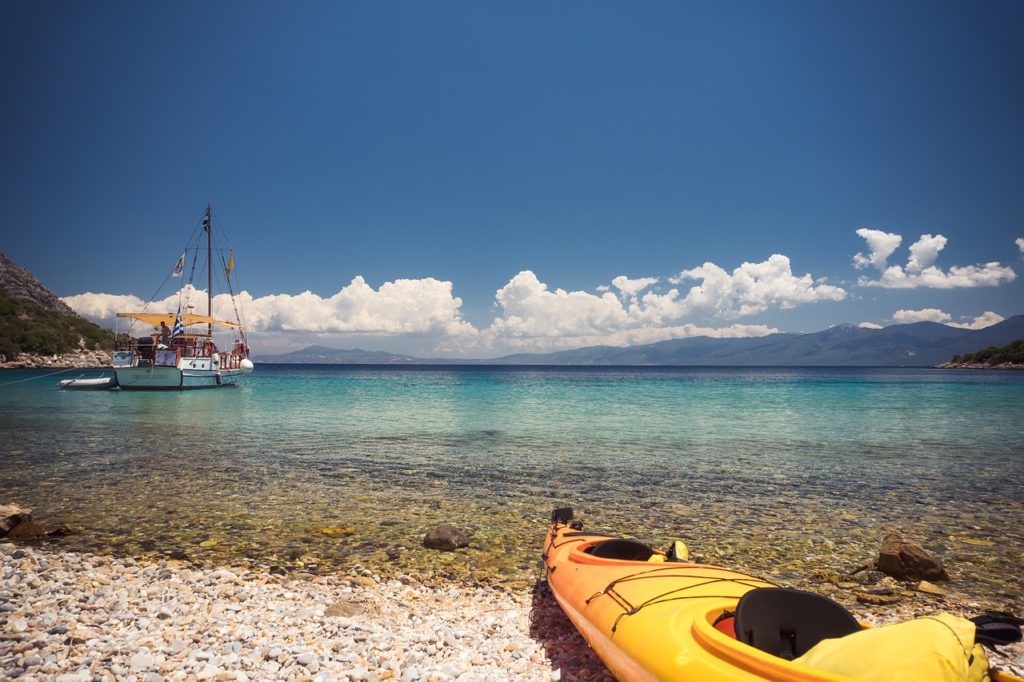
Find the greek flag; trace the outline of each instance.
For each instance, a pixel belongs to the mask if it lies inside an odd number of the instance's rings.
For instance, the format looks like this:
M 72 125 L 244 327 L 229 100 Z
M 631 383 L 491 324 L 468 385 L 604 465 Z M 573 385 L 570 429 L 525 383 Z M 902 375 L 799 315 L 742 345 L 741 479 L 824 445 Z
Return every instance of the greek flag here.
M 175 319 L 171 335 L 173 337 L 181 336 L 185 334 L 185 329 L 181 319 L 180 304 Z
M 186 252 L 183 253 L 176 263 L 170 277 L 181 277 L 185 263 L 186 256 Z

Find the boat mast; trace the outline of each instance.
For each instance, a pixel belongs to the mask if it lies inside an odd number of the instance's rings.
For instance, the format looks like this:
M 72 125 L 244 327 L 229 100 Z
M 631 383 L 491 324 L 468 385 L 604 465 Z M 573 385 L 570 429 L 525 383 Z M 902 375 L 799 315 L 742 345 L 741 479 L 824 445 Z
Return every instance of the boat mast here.
M 212 215 L 211 204 L 208 203 L 206 211 L 205 221 L 207 236 L 208 256 L 207 260 L 208 280 L 208 309 L 207 318 L 212 317 L 212 299 L 213 295 L 212 286 Z M 212 323 L 208 323 L 208 335 L 212 341 Z

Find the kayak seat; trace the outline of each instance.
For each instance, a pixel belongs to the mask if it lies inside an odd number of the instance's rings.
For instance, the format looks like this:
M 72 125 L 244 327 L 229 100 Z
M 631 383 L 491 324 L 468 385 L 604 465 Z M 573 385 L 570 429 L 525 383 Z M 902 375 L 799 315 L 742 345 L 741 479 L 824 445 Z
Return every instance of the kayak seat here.
M 584 552 L 602 558 L 637 561 L 647 561 L 655 553 L 653 549 L 644 543 L 634 540 L 617 538 L 602 541 L 585 549 Z
M 860 626 L 854 618 L 844 607 L 822 595 L 790 588 L 757 588 L 744 594 L 738 602 L 735 615 L 735 631 L 738 640 L 770 654 L 789 660 L 799 657 L 824 639 L 837 638 L 860 631 Z

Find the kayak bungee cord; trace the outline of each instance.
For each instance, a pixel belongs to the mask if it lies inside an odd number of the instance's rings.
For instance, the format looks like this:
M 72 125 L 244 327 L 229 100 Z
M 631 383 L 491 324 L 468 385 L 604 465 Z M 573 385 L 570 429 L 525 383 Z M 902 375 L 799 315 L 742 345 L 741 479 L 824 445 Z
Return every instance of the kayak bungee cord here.
M 732 598 L 733 595 L 697 595 L 669 596 L 677 593 L 718 583 L 730 583 L 752 588 L 767 587 L 778 587 L 778 585 L 766 580 L 754 577 L 727 577 L 693 574 L 690 570 L 707 568 L 703 566 L 680 566 L 676 567 L 665 567 L 630 575 L 614 580 L 603 590 L 595 593 L 583 603 L 588 604 L 597 597 L 604 595 L 611 597 L 624 611 L 615 620 L 611 628 L 612 633 L 616 632 L 620 620 L 627 615 L 634 615 L 647 606 L 674 601 L 699 598 Z M 617 584 L 623 582 L 661 578 L 676 578 L 685 573 L 690 578 L 703 579 L 703 581 L 665 592 L 651 597 L 639 605 L 635 605 L 615 589 Z M 659 571 L 679 571 L 668 574 L 650 575 Z
M 622 576 L 613 580 L 601 590 L 585 599 L 584 605 L 589 605 L 592 600 L 603 595 L 609 596 L 623 611 L 615 620 L 610 628 L 613 635 L 621 619 L 626 616 L 635 614 L 645 607 L 660 603 L 697 598 L 732 598 L 733 595 L 695 595 L 673 596 L 681 592 L 718 583 L 729 583 L 751 588 L 768 587 L 779 587 L 774 582 L 755 576 L 727 577 L 695 573 L 712 567 L 701 565 L 680 565 L 660 566 Z M 621 583 L 662 578 L 677 578 L 682 575 L 702 581 L 655 595 L 636 606 L 615 589 Z M 549 574 L 555 571 L 556 566 L 546 565 L 550 551 L 572 543 L 592 541 L 596 537 L 615 537 L 578 530 L 574 531 L 580 536 L 571 536 L 567 533 L 563 534 L 563 542 L 555 542 L 556 533 L 559 528 L 573 527 L 556 523 L 544 553 L 545 564 Z

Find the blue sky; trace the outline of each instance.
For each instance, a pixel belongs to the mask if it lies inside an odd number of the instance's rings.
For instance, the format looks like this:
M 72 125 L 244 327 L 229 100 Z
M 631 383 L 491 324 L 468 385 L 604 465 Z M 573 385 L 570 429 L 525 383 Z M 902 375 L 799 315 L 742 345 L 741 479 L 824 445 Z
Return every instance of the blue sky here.
M 0 8 L 1 162 L 0 248 L 93 319 L 103 319 L 129 295 L 145 300 L 171 267 L 209 200 L 236 248 L 241 283 L 251 297 L 253 347 L 278 351 L 311 343 L 454 355 L 562 348 L 598 342 L 633 343 L 694 334 L 816 330 L 838 322 L 883 324 L 924 318 L 969 325 L 989 310 L 1004 318 L 1024 312 L 1023 249 L 1014 242 L 1024 236 L 1024 5 L 1018 2 L 462 3 L 4 3 Z M 902 237 L 897 248 L 873 262 L 865 229 Z M 909 246 L 925 259 L 912 271 Z

